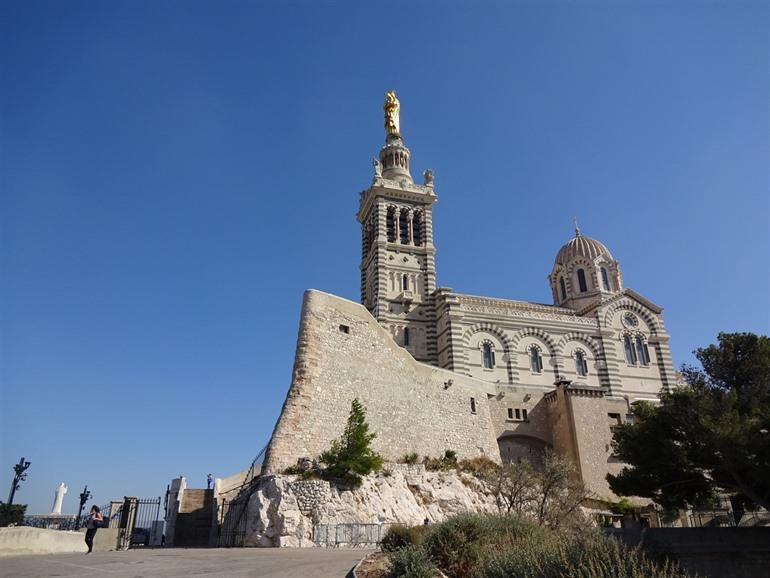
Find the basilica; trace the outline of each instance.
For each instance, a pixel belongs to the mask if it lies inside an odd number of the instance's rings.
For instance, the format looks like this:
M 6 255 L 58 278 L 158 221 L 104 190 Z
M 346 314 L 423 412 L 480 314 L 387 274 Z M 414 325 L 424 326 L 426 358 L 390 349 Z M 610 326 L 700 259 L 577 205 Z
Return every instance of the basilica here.
M 305 292 L 292 383 L 267 451 L 263 472 L 277 472 L 304 457 L 316 457 L 342 429 L 353 397 L 365 403 L 379 452 L 394 461 L 409 452 L 435 457 L 450 448 L 461 457 L 485 455 L 496 461 L 528 460 L 538 462 L 547 448 L 572 458 L 583 480 L 596 495 L 612 498 L 604 476 L 623 466 L 611 453 L 612 428 L 632 418 L 632 405 L 641 400 L 655 400 L 660 392 L 673 386 L 676 379 L 660 307 L 624 285 L 620 264 L 602 242 L 583 235 L 579 229 L 557 250 L 548 280 L 554 302 L 548 304 L 464 294 L 437 285 L 432 207 L 438 197 L 432 170 L 425 170 L 421 184 L 414 181 L 410 165 L 410 152 L 401 133 L 398 98 L 391 92 L 385 96 L 385 143 L 374 160 L 372 182 L 360 195 L 357 217 L 361 226 L 360 305 L 313 289 Z

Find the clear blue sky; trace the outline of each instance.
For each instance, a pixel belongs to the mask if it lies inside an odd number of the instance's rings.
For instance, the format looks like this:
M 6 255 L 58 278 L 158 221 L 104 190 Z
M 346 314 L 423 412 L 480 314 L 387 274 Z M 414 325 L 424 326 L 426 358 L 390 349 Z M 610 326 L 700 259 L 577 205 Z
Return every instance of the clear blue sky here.
M 88 483 L 98 504 L 123 495 L 158 496 L 179 473 L 200 488 L 208 471 L 222 477 L 245 467 L 269 437 L 289 384 L 302 293 L 309 286 L 358 300 L 359 231 L 354 217 L 359 193 L 371 181 L 371 158 L 383 143 L 382 92 L 396 88 L 402 104 L 401 129 L 412 152 L 413 175 L 434 167 L 439 198 L 434 215 L 439 284 L 461 292 L 549 302 L 548 276 L 558 247 L 572 235 L 571 216 L 578 215 L 583 233 L 603 241 L 621 263 L 626 285 L 664 307 L 676 365 L 692 361 L 691 350 L 712 343 L 719 331 L 769 332 L 768 135 L 770 9 L 766 2 L 578 2 L 327 2 L 57 1 L 5 0 L 0 6 L 0 386 L 0 499 L 6 500 L 14 463 L 23 455 L 33 463 L 17 499 L 36 513 L 50 510 L 56 484 L 70 485 L 64 508 L 72 512 L 81 486 Z

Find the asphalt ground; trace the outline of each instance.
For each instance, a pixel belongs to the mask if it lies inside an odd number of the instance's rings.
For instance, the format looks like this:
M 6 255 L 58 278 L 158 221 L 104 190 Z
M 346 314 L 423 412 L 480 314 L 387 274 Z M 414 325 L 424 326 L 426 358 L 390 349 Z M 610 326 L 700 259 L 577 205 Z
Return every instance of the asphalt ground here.
M 162 549 L 131 550 L 124 552 L 99 552 L 89 555 L 78 553 L 0 557 L 0 578 L 86 578 L 90 577 L 119 578 L 187 578 L 199 576 L 230 578 L 252 577 L 265 578 L 344 578 L 351 570 L 370 550 L 310 548 L 297 549 L 281 548 L 185 549 L 166 548 Z

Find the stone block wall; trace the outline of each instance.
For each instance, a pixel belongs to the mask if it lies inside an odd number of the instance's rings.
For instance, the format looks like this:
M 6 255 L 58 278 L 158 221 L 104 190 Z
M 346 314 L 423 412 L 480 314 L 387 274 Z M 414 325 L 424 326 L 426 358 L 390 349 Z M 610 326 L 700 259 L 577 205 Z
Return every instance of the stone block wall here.
M 551 414 L 553 446 L 556 453 L 569 457 L 576 465 L 583 481 L 598 499 L 618 499 L 610 489 L 606 477 L 607 473 L 617 474 L 624 464 L 613 457 L 611 448 L 612 436 L 612 426 L 620 423 L 609 418 L 609 414 L 617 414 L 622 422 L 629 410 L 627 402 L 621 398 L 605 397 L 604 392 L 598 388 L 574 386 L 568 387 L 559 386 L 557 390 L 544 397 Z
M 415 452 L 422 456 L 441 456 L 447 448 L 456 451 L 459 458 L 471 458 L 483 454 L 499 462 L 499 452 L 492 423 L 488 398 L 496 393 L 492 384 L 418 362 L 399 346 L 362 305 L 314 290 L 305 292 L 291 386 L 267 450 L 263 473 L 279 473 L 302 457 L 317 457 L 344 429 L 353 399 L 357 397 L 365 405 L 371 429 L 378 434 L 373 446 L 387 460 L 395 461 L 406 453 Z
M 289 488 L 296 498 L 299 510 L 305 515 L 307 515 L 328 501 L 330 496 L 331 490 L 329 482 L 322 480 L 298 480 L 290 483 Z

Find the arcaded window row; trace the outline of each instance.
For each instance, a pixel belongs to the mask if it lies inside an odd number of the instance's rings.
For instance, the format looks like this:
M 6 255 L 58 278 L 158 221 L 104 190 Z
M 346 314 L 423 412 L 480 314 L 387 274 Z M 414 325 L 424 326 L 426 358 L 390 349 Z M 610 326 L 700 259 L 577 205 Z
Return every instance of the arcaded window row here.
M 387 238 L 388 242 L 399 242 L 403 244 L 418 246 L 423 246 L 425 234 L 424 227 L 424 216 L 422 211 L 413 211 L 409 209 L 391 206 L 387 208 L 386 223 Z

